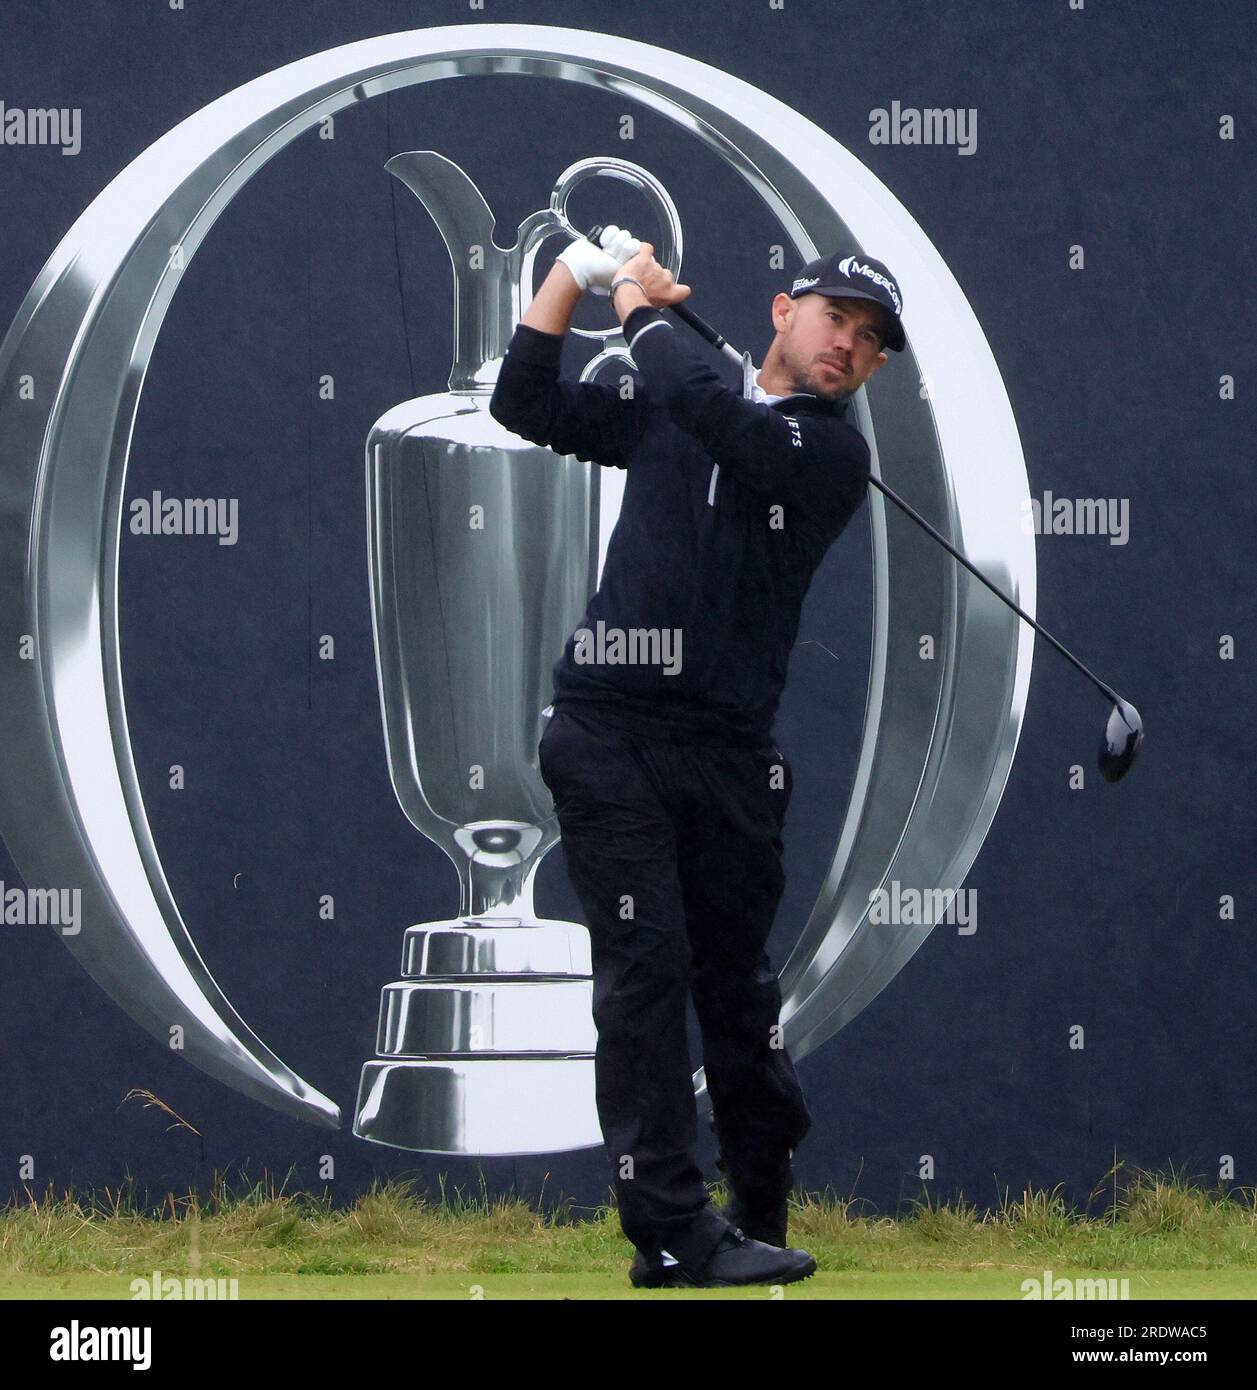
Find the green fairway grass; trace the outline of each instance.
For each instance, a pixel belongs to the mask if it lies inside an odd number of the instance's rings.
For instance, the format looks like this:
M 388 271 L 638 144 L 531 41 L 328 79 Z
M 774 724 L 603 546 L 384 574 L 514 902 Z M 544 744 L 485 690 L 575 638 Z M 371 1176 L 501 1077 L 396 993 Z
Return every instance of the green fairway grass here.
M 636 1290 L 629 1285 L 626 1267 L 618 1273 L 500 1274 L 481 1276 L 415 1275 L 302 1276 L 287 1274 L 244 1275 L 237 1283 L 240 1300 L 334 1299 L 339 1300 L 585 1300 L 766 1299 L 1005 1300 L 1022 1298 L 1021 1279 L 1042 1276 L 1042 1270 L 959 1270 L 819 1273 L 806 1280 L 783 1286 L 750 1286 L 745 1288 Z M 1151 1270 L 1129 1274 L 1131 1302 L 1143 1299 L 1248 1299 L 1254 1296 L 1252 1271 L 1222 1270 L 1173 1271 Z M 115 1274 L 85 1273 L 59 1276 L 0 1275 L 0 1300 L 130 1300 L 129 1278 Z M 1053 1276 L 1090 1277 L 1096 1272 L 1076 1269 L 1053 1269 Z
M 379 1185 L 346 1208 L 335 1208 L 330 1193 L 287 1193 L 268 1178 L 231 1193 L 218 1177 L 208 1197 L 168 1195 L 147 1207 L 131 1187 L 92 1194 L 34 1193 L 0 1210 L 0 1299 L 132 1299 L 132 1279 L 233 1280 L 240 1299 L 618 1299 L 622 1298 L 951 1299 L 1023 1299 L 1025 1279 L 1127 1279 L 1131 1300 L 1178 1298 L 1243 1299 L 1257 1297 L 1257 1222 L 1252 1189 L 1209 1190 L 1171 1178 L 1138 1173 L 1097 1217 L 1069 1210 L 1055 1192 L 1029 1191 L 982 1212 L 962 1197 L 946 1202 L 922 1196 L 902 1218 L 860 1214 L 855 1201 L 808 1195 L 791 1202 L 790 1243 L 814 1254 L 819 1272 L 795 1285 L 724 1290 L 633 1290 L 627 1280 L 632 1252 L 610 1205 L 576 1214 L 564 1203 L 544 1216 L 521 1199 L 493 1197 L 441 1191 L 440 1201 L 423 1201 L 407 1181 Z M 723 1204 L 726 1190 L 712 1184 L 712 1199 Z

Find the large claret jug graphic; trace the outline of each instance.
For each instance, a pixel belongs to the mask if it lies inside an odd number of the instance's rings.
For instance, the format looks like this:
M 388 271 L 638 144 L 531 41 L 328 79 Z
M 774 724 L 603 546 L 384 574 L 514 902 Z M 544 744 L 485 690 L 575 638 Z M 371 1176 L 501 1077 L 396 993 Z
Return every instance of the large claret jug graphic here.
M 564 211 L 573 186 L 595 173 L 624 179 L 642 189 L 654 204 L 662 231 L 656 259 L 678 274 L 682 236 L 674 204 L 651 174 L 623 160 L 595 157 L 570 166 L 556 183 L 549 206 L 525 218 L 510 249 L 494 244 L 494 216 L 475 184 L 459 166 L 432 150 L 397 154 L 384 166 L 420 198 L 447 244 L 455 279 L 454 351 L 448 391 L 403 402 L 384 414 L 369 432 L 366 448 L 368 550 L 377 671 L 389 770 L 397 799 L 412 824 L 452 859 L 462 887 L 457 917 L 410 926 L 404 935 L 400 978 L 382 990 L 376 1057 L 363 1066 L 353 1132 L 366 1140 L 424 1152 L 510 1155 L 592 1147 L 601 1143 L 594 1093 L 591 960 L 587 928 L 575 922 L 537 918 L 532 902 L 535 871 L 559 835 L 553 805 L 537 764 L 554 662 L 584 613 L 600 569 L 600 468 L 522 440 L 492 418 L 488 407 L 504 352 L 530 297 L 536 248 L 558 230 L 577 236 Z M 581 375 L 587 380 L 611 357 L 632 361 L 618 329 L 579 332 L 604 344 Z

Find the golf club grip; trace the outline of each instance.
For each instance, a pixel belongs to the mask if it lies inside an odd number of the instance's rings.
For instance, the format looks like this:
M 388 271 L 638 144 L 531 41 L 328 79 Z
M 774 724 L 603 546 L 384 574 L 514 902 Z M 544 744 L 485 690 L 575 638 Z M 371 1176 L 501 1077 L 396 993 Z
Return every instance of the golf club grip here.
M 717 349 L 723 349 L 726 345 L 726 339 L 714 328 L 685 304 L 667 306 L 681 318 L 702 337 Z M 586 239 L 596 246 L 600 246 L 600 239 L 605 224 L 595 224 L 586 234 Z
M 726 346 L 726 339 L 713 327 L 686 305 L 682 302 L 668 307 L 688 324 L 701 336 L 719 350 Z

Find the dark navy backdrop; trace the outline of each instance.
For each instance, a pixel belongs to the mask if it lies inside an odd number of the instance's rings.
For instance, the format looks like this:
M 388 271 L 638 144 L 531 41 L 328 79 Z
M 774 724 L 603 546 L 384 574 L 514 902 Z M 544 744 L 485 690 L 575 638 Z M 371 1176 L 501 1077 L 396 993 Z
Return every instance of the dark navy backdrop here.
M 454 3 L 144 5 L 8 0 L 1 20 L 0 97 L 9 107 L 82 107 L 82 153 L 0 146 L 0 320 L 6 325 L 59 237 L 107 181 L 168 128 L 222 93 L 285 62 L 356 39 L 426 25 L 482 21 L 551 23 L 616 32 L 702 59 L 770 92 L 848 145 L 905 204 L 951 267 L 989 338 L 1017 415 L 1034 495 L 1130 498 L 1130 543 L 1089 536 L 1039 538 L 1039 616 L 1144 711 L 1149 742 L 1132 777 L 1110 788 L 1093 772 L 1101 700 L 1040 643 L 1021 742 L 1000 812 L 966 884 L 977 891 L 977 933 L 942 927 L 856 1022 L 799 1065 L 817 1121 L 797 1160 L 798 1180 L 889 1208 L 920 1190 L 919 1157 L 934 1156 L 932 1191 L 987 1203 L 1028 1181 L 1085 1200 L 1113 1162 L 1180 1166 L 1211 1181 L 1231 1153 L 1237 1182 L 1257 1183 L 1253 1011 L 1253 729 L 1251 224 L 1253 15 L 1247 0 L 1199 7 L 1187 32 L 1175 6 L 1047 3 L 712 3 L 631 7 L 566 0 L 490 0 L 487 15 Z M 128 493 L 239 498 L 240 543 L 126 537 L 122 563 L 124 667 L 132 732 L 147 806 L 171 883 L 212 970 L 236 1006 L 282 1058 L 351 1111 L 361 1062 L 372 1053 L 379 987 L 395 975 L 403 926 L 456 910 L 454 869 L 409 826 L 391 794 L 378 713 L 365 562 L 363 437 L 380 412 L 411 395 L 445 388 L 453 284 L 444 246 L 419 201 L 381 170 L 393 152 L 434 147 L 468 170 L 497 214 L 502 242 L 572 160 L 603 153 L 642 161 L 673 191 L 687 232 L 683 279 L 732 340 L 764 353 L 770 297 L 789 277 L 768 267 L 780 230 L 714 157 L 649 110 L 569 83 L 468 77 L 381 99 L 338 116 L 332 142 L 308 133 L 269 164 L 234 201 L 192 263 L 160 336 L 138 420 Z M 335 1155 L 338 1201 L 389 1174 L 475 1185 L 591 1204 L 606 1199 L 608 1174 L 601 1152 L 448 1162 L 372 1146 L 283 1118 L 190 1068 L 121 1014 L 46 928 L 0 927 L 0 1191 L 18 1190 L 18 1156 L 34 1155 L 36 1187 L 137 1177 L 164 1193 L 245 1161 L 317 1188 L 319 1155 Z M 871 585 L 865 514 L 832 550 L 810 596 L 778 729 L 798 776 L 787 828 L 790 883 L 771 946 L 779 966 L 811 903 L 845 803 L 864 708 Z M 869 145 L 870 110 L 903 105 L 978 108 L 978 149 Z M 642 222 L 631 192 L 599 180 L 573 199 L 574 220 Z M 541 870 L 538 907 L 550 915 L 580 915 L 556 853 Z M 147 1087 L 200 1130 L 200 1140 L 123 1095 Z M 1238 400 L 1218 400 L 1221 374 L 1235 374 Z M 171 763 L 187 768 L 187 790 L 167 788 Z M 1090 771 L 1085 791 L 1067 787 L 1073 762 Z M 1086 271 L 1067 269 L 1071 244 L 1086 246 Z M 1218 140 L 1221 114 L 1236 116 L 1237 140 Z M 572 340 L 566 370 L 577 372 L 589 349 Z M 636 115 L 636 140 L 618 139 L 623 112 Z M 316 915 L 323 893 L 337 900 L 333 924 Z M 1235 635 L 1236 659 L 1219 660 L 1220 634 Z M 335 661 L 317 659 L 323 633 L 335 635 Z M 335 377 L 335 401 L 316 396 L 322 374 Z M 1235 895 L 1235 920 L 1219 918 L 1220 895 Z

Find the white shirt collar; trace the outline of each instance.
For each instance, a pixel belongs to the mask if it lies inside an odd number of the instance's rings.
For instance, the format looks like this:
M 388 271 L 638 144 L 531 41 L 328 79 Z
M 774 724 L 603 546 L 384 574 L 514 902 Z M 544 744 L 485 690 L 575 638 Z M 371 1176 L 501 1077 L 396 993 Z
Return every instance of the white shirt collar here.
M 758 402 L 770 403 L 784 398 L 782 396 L 769 394 L 763 389 L 760 383 L 760 369 L 757 368 L 752 384 L 753 395 L 752 399 Z
M 767 393 L 760 384 L 759 378 L 761 369 L 757 368 L 752 381 L 752 400 L 759 402 L 770 404 L 783 399 L 805 396 L 816 399 L 815 393 L 798 392 L 792 393 L 789 397 Z M 848 405 L 848 401 L 844 400 L 840 402 L 830 402 L 830 411 L 840 418 L 845 415 Z
M 761 368 L 757 368 L 752 383 L 752 399 L 756 401 L 770 404 L 776 401 L 787 398 L 787 396 L 767 393 L 761 385 L 759 380 Z M 811 395 L 815 393 L 796 393 L 790 395 Z

